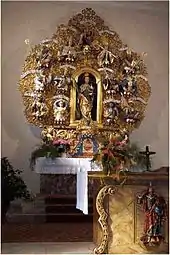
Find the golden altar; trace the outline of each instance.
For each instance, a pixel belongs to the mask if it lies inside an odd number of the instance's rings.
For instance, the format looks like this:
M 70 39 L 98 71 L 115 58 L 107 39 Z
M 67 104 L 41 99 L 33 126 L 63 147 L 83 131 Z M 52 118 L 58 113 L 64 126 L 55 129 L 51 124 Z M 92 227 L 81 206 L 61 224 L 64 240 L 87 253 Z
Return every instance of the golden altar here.
M 24 112 L 28 122 L 42 128 L 42 139 L 54 140 L 59 138 L 69 139 L 70 143 L 72 157 L 81 156 L 93 156 L 100 147 L 101 139 L 131 132 L 135 128 L 137 128 L 144 117 L 144 113 L 150 94 L 150 88 L 147 78 L 147 71 L 143 59 L 146 55 L 146 53 L 139 54 L 130 49 L 127 45 L 122 42 L 118 34 L 105 25 L 103 19 L 98 16 L 91 8 L 86 8 L 71 18 L 67 25 L 60 24 L 51 39 L 44 39 L 40 44 L 31 47 L 30 53 L 26 59 L 19 84 L 19 89 L 22 95 L 25 108 Z
M 143 59 L 148 55 L 144 52 L 139 54 L 135 52 L 122 42 L 118 34 L 103 23 L 105 21 L 90 8 L 86 8 L 71 18 L 66 25 L 61 24 L 50 39 L 45 39 L 37 45 L 31 47 L 31 51 L 25 61 L 22 74 L 19 83 L 19 89 L 22 95 L 25 115 L 28 122 L 41 128 L 43 142 L 52 142 L 56 140 L 69 141 L 70 148 L 69 157 L 92 157 L 101 149 L 102 139 L 110 140 L 120 136 L 126 140 L 126 136 L 139 126 L 144 117 L 144 113 L 151 93 L 147 77 L 147 71 Z M 136 225 L 143 220 L 138 220 L 135 194 L 146 187 L 151 181 L 155 186 L 157 181 L 167 184 L 163 189 L 167 197 L 167 186 L 168 175 L 161 172 L 159 176 L 154 173 L 127 173 L 123 187 L 114 178 L 103 174 L 89 174 L 89 177 L 98 182 L 95 187 L 95 202 L 94 207 L 97 211 L 94 215 L 94 241 L 97 245 L 94 252 L 99 254 L 106 253 L 149 253 L 166 250 L 167 244 L 149 250 L 138 240 L 142 229 Z M 125 234 L 130 231 L 129 237 Z M 103 186 L 101 187 L 99 180 Z

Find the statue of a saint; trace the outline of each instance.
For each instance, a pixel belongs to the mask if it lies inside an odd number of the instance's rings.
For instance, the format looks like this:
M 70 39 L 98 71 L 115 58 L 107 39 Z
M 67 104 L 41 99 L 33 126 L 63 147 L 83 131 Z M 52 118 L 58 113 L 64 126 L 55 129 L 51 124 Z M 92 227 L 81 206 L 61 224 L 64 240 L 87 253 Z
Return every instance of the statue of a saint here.
M 100 47 L 102 50 L 98 56 L 98 60 L 99 66 L 108 66 L 113 63 L 115 58 L 118 58 L 110 51 L 109 50 L 109 46 L 108 42 L 107 42 L 104 47 L 104 49 L 101 45 Z
M 155 193 L 150 183 L 150 187 L 143 194 L 138 196 L 138 203 L 143 205 L 143 208 L 145 215 L 144 234 L 141 239 L 142 240 L 144 244 L 157 244 L 161 242 L 164 237 L 163 236 L 162 228 L 163 226 L 163 222 L 166 218 L 166 203 L 164 199 L 156 194 Z
M 104 114 L 103 114 L 106 119 L 107 123 L 109 124 L 116 118 L 114 117 L 118 117 L 119 113 L 117 106 L 112 102 L 109 102 L 104 108 Z
M 35 87 L 35 91 L 38 92 L 43 92 L 44 90 L 45 83 L 44 76 L 40 75 L 36 75 L 36 77 L 34 79 Z
M 130 77 L 128 77 L 128 82 L 127 95 L 132 95 L 136 96 L 137 94 L 137 84 L 134 78 Z
M 68 87 L 71 86 L 72 82 L 71 77 L 69 72 L 68 74 L 68 69 L 67 66 L 64 70 L 64 73 L 58 77 L 59 76 L 57 76 L 53 78 L 53 83 L 55 87 L 56 85 L 57 90 L 67 91 Z
M 139 119 L 139 112 L 134 109 L 135 108 L 129 108 L 127 113 L 125 114 L 124 118 L 127 123 L 132 123 L 132 124 L 138 121 Z
M 65 61 L 71 63 L 69 62 L 74 62 L 76 56 L 76 52 L 72 44 L 73 44 L 73 43 L 72 39 L 73 40 L 72 36 L 69 38 L 68 45 L 64 46 L 61 51 L 58 51 L 58 57 L 60 61 Z
M 55 101 L 54 106 L 54 116 L 56 124 L 63 124 L 66 119 L 67 115 L 66 117 L 67 111 L 66 112 L 67 108 L 67 103 L 64 101 L 60 99 L 60 100 Z
M 33 102 L 33 103 L 31 107 L 32 109 L 32 114 L 35 118 L 39 120 L 45 116 L 43 115 L 46 115 L 48 109 L 47 108 L 46 104 L 44 102 L 43 98 L 41 97 L 37 99 Z
M 84 76 L 84 81 L 82 85 L 81 83 L 79 87 L 78 88 L 78 104 L 81 116 L 80 119 L 84 119 L 86 123 L 90 124 L 89 123 L 93 120 L 96 120 L 96 110 L 94 106 L 95 101 L 95 89 L 93 85 L 90 80 L 90 75 L 89 73 L 85 73 Z M 93 114 L 93 109 L 95 112 L 95 114 Z
M 87 27 L 87 30 L 85 27 L 84 31 L 80 36 L 79 43 L 77 44 L 83 46 L 90 45 L 93 40 L 93 33 L 91 29 L 90 31 Z
M 46 71 L 45 70 L 50 68 L 51 63 L 52 59 L 52 55 L 49 50 L 46 46 L 43 46 L 42 50 L 39 52 L 37 60 L 38 68 L 38 70 Z

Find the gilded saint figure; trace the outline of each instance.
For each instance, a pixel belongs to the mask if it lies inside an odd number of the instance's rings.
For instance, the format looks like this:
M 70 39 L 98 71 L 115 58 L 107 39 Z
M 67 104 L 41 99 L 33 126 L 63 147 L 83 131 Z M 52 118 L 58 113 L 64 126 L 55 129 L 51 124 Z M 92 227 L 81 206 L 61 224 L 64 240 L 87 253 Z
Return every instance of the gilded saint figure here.
M 88 124 L 92 121 L 96 121 L 97 105 L 97 91 L 96 80 L 94 76 L 90 73 L 83 73 L 85 74 L 81 74 L 78 79 L 77 89 L 77 93 L 76 112 L 76 120 L 83 120 Z

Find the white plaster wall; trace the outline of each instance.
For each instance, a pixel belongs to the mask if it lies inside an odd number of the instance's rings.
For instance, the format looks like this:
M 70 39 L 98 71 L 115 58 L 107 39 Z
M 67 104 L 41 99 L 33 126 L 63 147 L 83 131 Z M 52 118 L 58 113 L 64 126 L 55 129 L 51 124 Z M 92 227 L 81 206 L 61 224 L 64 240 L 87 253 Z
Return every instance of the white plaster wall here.
M 4 1 L 2 4 L 2 101 L 2 156 L 9 157 L 14 166 L 19 168 L 24 169 L 24 177 L 30 189 L 34 192 L 39 192 L 39 176 L 29 170 L 29 158 L 32 150 L 39 140 L 27 123 L 23 113 L 23 107 L 21 97 L 17 87 L 17 83 L 20 76 L 23 63 L 27 53 L 27 47 L 24 42 L 27 37 L 32 44 L 37 44 L 43 39 L 50 37 L 60 23 L 66 23 L 70 17 L 83 9 L 87 7 L 92 7 L 96 12 L 100 16 L 105 20 L 106 25 L 118 32 L 123 41 L 128 44 L 131 48 L 138 52 L 148 52 L 146 63 L 148 67 L 149 76 L 149 80 L 152 90 L 152 94 L 146 112 L 146 116 L 139 129 L 132 133 L 132 139 L 139 142 L 140 146 L 150 145 L 152 150 L 158 152 L 154 158 L 154 167 L 168 166 L 168 145 L 169 141 L 168 132 L 168 122 L 169 118 L 168 109 L 168 2 L 104 2 L 63 2 L 54 2 L 42 1 L 36 2 L 32 1 L 28 2 L 10 2 Z

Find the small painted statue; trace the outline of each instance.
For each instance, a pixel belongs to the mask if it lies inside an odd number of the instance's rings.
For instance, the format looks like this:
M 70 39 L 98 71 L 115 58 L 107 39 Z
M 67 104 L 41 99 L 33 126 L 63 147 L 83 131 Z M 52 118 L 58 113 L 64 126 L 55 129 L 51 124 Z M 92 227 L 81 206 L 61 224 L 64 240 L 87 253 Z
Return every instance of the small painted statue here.
M 38 92 L 39 92 L 39 93 L 44 91 L 44 87 L 45 83 L 44 85 L 44 80 L 42 76 L 39 76 L 37 74 L 34 80 L 35 86 L 35 91 Z
M 76 51 L 75 51 L 73 46 L 72 45 L 72 36 L 69 38 L 68 45 L 64 46 L 62 50 L 60 51 L 58 51 L 58 58 L 60 62 L 65 61 L 69 63 L 74 62 L 76 55 Z
M 113 63 L 115 58 L 118 58 L 110 51 L 109 50 L 109 45 L 110 44 L 106 43 L 104 49 L 101 45 L 100 48 L 102 48 L 102 50 L 98 56 L 98 62 L 99 66 L 108 66 Z
M 112 102 L 109 102 L 104 108 L 104 114 L 103 114 L 106 119 L 107 124 L 109 124 L 113 122 L 116 117 L 118 117 L 119 113 L 117 106 Z
M 139 116 L 139 112 L 137 111 L 133 108 L 128 108 L 126 113 L 124 117 L 125 122 L 130 124 L 134 124 L 135 123 L 140 119 Z
M 87 30 L 89 29 L 85 28 L 84 31 L 80 36 L 80 38 L 78 44 L 79 45 L 82 47 L 85 46 L 90 45 L 93 40 L 93 35 L 92 30 Z
M 61 100 L 57 101 L 54 104 L 54 119 L 56 124 L 63 124 L 65 122 L 67 115 L 67 103 L 65 101 Z
M 42 97 L 40 98 L 39 99 L 34 101 L 32 107 L 32 115 L 36 118 L 34 119 L 40 120 L 46 115 L 47 111 L 47 107 L 45 103 L 44 102 L 43 98 Z
M 166 203 L 163 197 L 158 196 L 153 189 L 151 183 L 150 185 L 146 192 L 145 192 L 141 195 L 138 196 L 138 204 L 142 204 L 144 213 L 146 213 L 145 214 L 144 234 L 141 238 L 141 242 L 142 240 L 145 245 L 155 245 L 155 244 L 159 245 L 162 240 L 164 239 L 163 232 L 163 223 L 166 219 L 167 215 L 167 208 Z
M 68 74 L 68 72 L 67 68 L 65 68 L 64 72 L 61 76 L 57 77 L 59 76 L 55 76 L 53 79 L 53 83 L 55 87 L 56 85 L 57 90 L 62 90 L 63 92 L 68 90 L 68 87 L 71 86 L 72 82 L 70 74 Z
M 50 68 L 52 60 L 52 56 L 48 48 L 44 46 L 40 53 L 39 54 L 38 59 L 37 57 L 38 70 L 40 70 L 44 71 Z
M 129 76 L 130 77 L 127 77 L 120 81 L 118 85 L 119 89 L 119 93 L 120 95 L 124 95 L 124 96 L 126 95 L 131 96 L 129 95 L 133 96 L 131 95 L 136 96 L 137 94 L 137 85 L 135 80 L 133 79 L 135 78 L 133 78 Z

